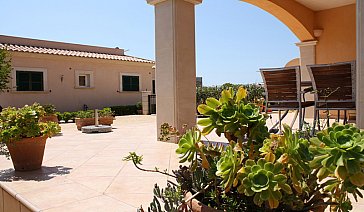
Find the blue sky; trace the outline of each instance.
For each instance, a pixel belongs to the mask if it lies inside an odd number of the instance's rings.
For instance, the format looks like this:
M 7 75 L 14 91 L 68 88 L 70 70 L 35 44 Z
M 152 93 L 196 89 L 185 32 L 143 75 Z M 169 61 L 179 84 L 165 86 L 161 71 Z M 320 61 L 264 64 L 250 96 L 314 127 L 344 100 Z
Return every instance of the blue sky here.
M 261 77 L 257 71 L 262 67 L 282 67 L 290 60 L 299 56 L 299 52 L 295 44 L 298 40 L 292 32 L 276 18 L 256 7 L 236 0 L 204 0 L 204 3 L 196 7 L 196 49 L 197 75 L 202 76 L 204 85 L 219 85 L 226 82 L 237 83 L 246 83 L 261 82 Z M 145 0 L 62 0 L 58 1 L 48 0 L 0 0 L 1 12 L 4 18 L 0 27 L 0 34 L 59 41 L 113 47 L 117 46 L 129 50 L 127 54 L 150 59 L 154 59 L 155 54 L 154 35 L 154 7 L 147 4 Z

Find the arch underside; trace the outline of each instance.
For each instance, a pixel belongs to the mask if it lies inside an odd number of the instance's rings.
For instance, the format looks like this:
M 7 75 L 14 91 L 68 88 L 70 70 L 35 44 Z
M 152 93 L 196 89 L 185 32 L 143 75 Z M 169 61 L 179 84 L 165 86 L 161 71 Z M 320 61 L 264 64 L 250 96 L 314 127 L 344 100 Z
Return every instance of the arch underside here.
M 240 0 L 242 1 L 251 4 L 260 8 L 264 10 L 274 16 L 286 25 L 298 38 L 301 42 L 315 40 L 313 33 L 314 16 L 314 12 L 306 7 L 292 0 Z

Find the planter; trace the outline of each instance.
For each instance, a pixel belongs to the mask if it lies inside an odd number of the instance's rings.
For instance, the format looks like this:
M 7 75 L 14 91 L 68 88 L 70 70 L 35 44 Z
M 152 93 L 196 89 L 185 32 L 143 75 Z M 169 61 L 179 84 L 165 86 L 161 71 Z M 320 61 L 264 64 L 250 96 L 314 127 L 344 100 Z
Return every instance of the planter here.
M 81 130 L 82 127 L 85 126 L 95 125 L 95 119 L 93 118 L 76 118 L 75 121 L 76 125 L 78 130 Z M 102 125 L 111 125 L 113 123 L 114 117 L 110 116 L 111 117 L 100 117 L 99 120 L 99 124 Z
M 106 117 L 100 117 L 99 120 L 99 124 L 102 125 L 109 125 L 113 124 L 114 117 L 110 116 Z
M 185 196 L 184 200 L 187 202 L 185 204 L 194 212 L 223 212 L 223 211 L 215 209 L 205 205 L 197 200 L 195 199 L 191 199 L 192 195 L 192 193 L 188 192 Z M 190 199 L 192 200 L 189 200 Z M 189 201 L 186 201 L 187 200 Z
M 95 123 L 94 118 L 76 118 L 75 121 L 78 131 L 79 129 L 80 131 L 83 126 L 87 126 L 94 125 Z
M 40 122 L 54 122 L 58 123 L 59 121 L 57 115 L 53 114 L 52 115 L 48 115 L 44 116 L 39 119 Z
M 33 138 L 24 138 L 20 140 L 13 143 L 7 145 L 14 167 L 16 171 L 27 171 L 39 169 L 41 168 L 44 152 L 47 137 L 37 137 Z

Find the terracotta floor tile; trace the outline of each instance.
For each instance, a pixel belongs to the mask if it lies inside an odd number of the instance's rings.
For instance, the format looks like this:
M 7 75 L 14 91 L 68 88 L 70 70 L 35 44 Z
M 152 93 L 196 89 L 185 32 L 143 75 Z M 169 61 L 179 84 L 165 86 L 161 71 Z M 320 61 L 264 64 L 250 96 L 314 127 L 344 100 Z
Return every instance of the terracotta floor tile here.
M 115 177 L 95 176 L 78 177 L 74 177 L 70 176 L 66 178 L 69 180 L 69 181 L 77 183 L 87 187 L 91 189 L 101 193 L 105 192 L 108 187 L 110 186 L 113 181 Z
M 136 208 L 116 200 L 110 197 L 103 195 L 104 196 L 99 196 L 92 198 L 65 205 L 59 207 L 46 210 L 43 211 L 46 212 L 65 212 L 63 211 L 72 212 L 104 212 L 102 211 L 109 212 L 132 212 L 136 211 Z
M 129 177 L 122 177 L 118 176 L 106 191 L 105 194 L 115 194 L 115 195 L 127 193 L 151 193 L 153 190 L 153 188 L 156 183 L 160 185 L 165 186 L 167 182 L 167 177 L 165 176 L 155 177 L 157 176 L 147 177 L 135 177 L 137 176 Z
M 100 193 L 90 189 L 84 186 L 77 183 L 67 183 L 67 184 L 51 186 L 39 190 L 35 190 L 30 192 L 20 193 L 21 196 L 25 198 L 40 209 L 46 209 L 55 207 L 70 203 L 71 203 L 86 199 L 100 195 Z

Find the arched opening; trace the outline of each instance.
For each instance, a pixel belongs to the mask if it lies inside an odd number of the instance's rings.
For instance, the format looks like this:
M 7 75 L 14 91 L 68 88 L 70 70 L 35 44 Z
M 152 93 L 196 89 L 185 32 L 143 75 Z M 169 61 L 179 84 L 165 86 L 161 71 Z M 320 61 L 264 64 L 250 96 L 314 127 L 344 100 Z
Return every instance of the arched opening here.
M 309 41 L 315 39 L 313 35 L 314 16 L 314 12 L 306 7 L 300 4 L 295 1 L 285 1 L 273 0 L 269 1 L 265 0 L 243 0 L 241 1 L 246 2 L 256 6 L 266 11 L 274 16 L 282 22 L 302 41 Z
M 300 56 L 299 49 L 295 44 L 301 40 L 282 22 L 267 12 L 255 6 L 250 4 L 232 0 L 223 2 L 217 1 L 206 1 L 196 7 L 196 54 L 197 76 L 203 76 L 203 85 L 221 85 L 225 83 L 241 84 L 256 83 L 263 82 L 259 72 L 259 68 L 278 67 L 283 67 L 290 61 Z M 295 65 L 299 65 L 299 61 L 295 60 Z

